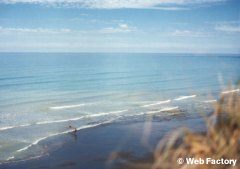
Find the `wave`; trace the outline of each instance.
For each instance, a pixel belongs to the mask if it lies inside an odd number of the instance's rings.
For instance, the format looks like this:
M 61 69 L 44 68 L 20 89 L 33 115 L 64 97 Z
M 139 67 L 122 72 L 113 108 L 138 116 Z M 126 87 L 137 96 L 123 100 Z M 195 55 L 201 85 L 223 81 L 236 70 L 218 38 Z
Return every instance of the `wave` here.
M 226 94 L 238 92 L 240 91 L 240 89 L 233 89 L 235 90 L 223 91 L 222 94 Z
M 15 126 L 8 126 L 0 128 L 0 131 L 5 130 L 11 129 L 17 127 Z
M 76 121 L 82 119 L 86 117 L 94 117 L 106 115 L 111 114 L 115 114 L 127 111 L 128 110 L 118 110 L 120 111 L 115 111 L 103 113 L 94 114 L 86 115 L 74 118 L 67 119 L 61 120 L 60 120 L 44 121 L 35 123 L 36 125 L 47 124 L 58 123 L 72 121 Z
M 47 136 L 40 138 L 36 140 L 32 143 L 27 146 L 24 147 L 16 151 L 17 153 L 18 151 L 18 153 L 26 150 L 33 146 L 38 144 L 39 142 L 48 138 L 51 137 L 55 136 L 69 133 L 73 132 L 73 130 L 68 130 L 63 132 L 51 134 Z M 77 130 L 78 131 L 84 129 L 95 127 L 112 122 L 112 120 L 111 120 L 101 123 L 89 125 L 87 125 L 80 127 L 76 128 Z M 13 156 L 12 156 L 13 158 L 15 157 Z
M 87 105 L 85 104 L 78 104 L 76 105 L 70 105 L 58 106 L 50 107 L 50 109 L 54 110 L 58 110 L 67 109 L 81 107 Z
M 207 100 L 202 102 L 207 103 L 217 102 L 217 100 Z
M 13 161 L 12 160 L 16 157 L 12 156 L 8 157 L 5 162 L 1 163 L 0 164 L 7 163 L 9 163 L 9 161 L 12 162 L 21 162 L 25 161 L 39 158 L 43 156 L 42 154 L 40 155 L 35 156 L 31 157 L 27 158 L 29 159 L 25 159 Z
M 153 106 L 167 103 L 171 102 L 171 100 L 167 100 L 165 101 L 161 101 L 154 103 L 141 106 L 142 107 L 149 107 Z
M 115 111 L 107 112 L 99 113 L 85 116 L 88 117 L 96 117 L 106 115 L 112 114 L 116 114 L 128 111 L 129 110 L 125 109 L 123 110 Z
M 76 121 L 81 119 L 85 117 L 83 116 L 80 117 L 72 118 L 69 119 L 59 120 L 46 121 L 38 122 L 30 124 L 26 124 L 13 126 L 8 126 L 0 128 L 0 131 L 11 129 L 15 128 L 24 127 L 35 125 L 50 124 L 54 123 L 58 123 L 72 121 Z
M 191 98 L 194 98 L 198 95 L 191 95 L 187 96 L 181 96 L 173 100 L 180 101 L 178 100 L 183 100 Z
M 155 101 L 132 101 L 134 102 L 130 102 L 128 103 L 137 104 L 142 104 L 151 103 Z
M 145 112 L 139 112 L 141 113 L 133 114 L 128 115 L 128 117 L 136 116 L 140 116 L 148 113 Z
M 177 106 L 175 107 L 167 107 L 160 110 L 160 112 L 163 112 L 175 110 L 179 109 L 179 107 Z
M 15 128 L 24 127 L 35 125 L 49 124 L 56 123 L 66 122 L 71 121 L 75 121 L 88 117 L 96 117 L 106 115 L 112 114 L 116 114 L 128 111 L 129 110 L 126 109 L 117 111 L 106 112 L 94 114 L 91 114 L 78 117 L 67 119 L 60 120 L 44 121 L 34 123 L 30 124 L 26 124 L 13 126 L 8 126 L 0 128 L 0 131 L 11 129 Z
M 35 125 L 50 124 L 54 123 L 58 123 L 72 121 L 76 121 L 81 119 L 85 117 L 83 116 L 80 117 L 72 118 L 69 119 L 59 120 L 46 121 L 38 122 L 30 124 L 26 124 L 13 126 L 8 126 L 0 128 L 0 131 L 11 129 L 15 128 L 24 127 Z
M 47 124 L 58 123 L 72 121 L 76 121 L 81 119 L 85 117 L 83 116 L 79 117 L 69 119 L 59 120 L 45 121 L 35 123 L 36 125 Z
M 161 112 L 166 112 L 179 109 L 179 107 L 177 106 L 173 107 L 166 107 L 162 109 L 154 111 L 151 111 L 145 114 L 153 114 Z
M 41 138 L 35 141 L 31 144 L 27 146 L 16 151 L 17 152 L 25 151 L 26 150 L 32 146 L 38 144 L 40 141 L 45 139 L 49 137 L 47 136 L 42 138 Z
M 15 158 L 14 156 L 11 156 L 7 158 L 6 161 L 7 161 L 11 160 Z M 0 164 L 1 164 L 1 163 L 0 162 Z
M 23 125 L 9 126 L 4 127 L 0 128 L 0 131 L 6 130 L 14 128 L 23 127 L 31 126 L 33 124 L 23 124 Z

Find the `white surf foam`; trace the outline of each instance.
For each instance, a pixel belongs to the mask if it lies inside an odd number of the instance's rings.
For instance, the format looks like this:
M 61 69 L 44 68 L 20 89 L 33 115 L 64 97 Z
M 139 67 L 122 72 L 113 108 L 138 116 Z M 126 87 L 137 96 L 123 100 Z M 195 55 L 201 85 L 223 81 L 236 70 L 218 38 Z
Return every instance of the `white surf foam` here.
M 154 103 L 141 106 L 142 107 L 149 107 L 157 105 L 159 105 L 171 102 L 171 100 L 164 100 L 166 101 L 161 101 Z
M 16 126 L 8 126 L 0 128 L 0 131 L 5 130 L 11 129 L 15 127 Z
M 153 101 L 133 101 L 135 102 L 130 102 L 128 103 L 137 104 L 147 104 L 155 102 Z
M 177 106 L 175 107 L 167 107 L 160 110 L 162 112 L 166 111 L 170 111 L 179 109 L 179 107 Z
M 187 96 L 181 96 L 173 100 L 180 101 L 178 100 L 183 100 L 191 98 L 195 98 L 197 96 L 195 95 L 191 95 Z
M 79 117 L 67 119 L 59 120 L 43 121 L 30 124 L 26 124 L 13 126 L 8 126 L 0 128 L 0 131 L 16 128 L 23 127 L 25 127 L 33 125 L 39 125 L 46 124 L 59 123 L 71 121 L 76 121 L 82 119 L 86 117 L 95 117 L 107 115 L 116 114 L 128 111 L 125 109 L 126 110 L 122 110 L 116 111 L 106 112 L 94 114 L 86 115 Z
M 50 107 L 50 109 L 54 110 L 58 110 L 67 109 L 81 107 L 87 105 L 85 104 L 77 104 L 75 105 L 70 105 L 58 106 Z
M 85 117 L 83 116 L 79 117 L 67 119 L 61 120 L 59 120 L 45 121 L 34 123 L 38 125 L 41 124 L 47 124 L 58 123 L 72 121 L 76 121 L 81 119 Z
M 35 141 L 31 144 L 16 151 L 17 152 L 21 152 L 26 150 L 32 146 L 38 144 L 39 141 L 40 143 L 40 141 L 45 139 L 48 137 L 44 137 L 42 138 L 41 138 Z
M 39 142 L 48 138 L 51 137 L 64 134 L 69 133 L 74 131 L 72 130 L 68 130 L 63 132 L 57 133 L 55 133 L 45 137 L 40 138 L 36 140 L 32 143 L 27 146 L 24 147 L 16 151 L 17 153 L 18 151 L 18 153 L 26 150 L 33 146 L 38 144 Z M 77 130 L 80 130 L 94 127 L 104 124 L 110 123 L 112 121 L 107 121 L 105 122 L 91 125 L 87 125 L 77 128 Z
M 7 161 L 11 160 L 15 158 L 14 156 L 11 156 L 7 158 L 6 161 Z
M 95 117 L 107 115 L 116 114 L 128 111 L 126 108 L 125 110 L 121 110 L 117 111 L 106 112 L 94 114 L 87 115 L 86 117 Z
M 129 115 L 127 116 L 140 116 L 146 114 L 146 112 L 140 112 L 140 113 Z
M 235 89 L 233 90 L 223 91 L 222 94 L 226 94 L 238 92 L 240 91 L 240 89 Z
M 24 127 L 30 126 L 32 125 L 36 125 L 47 124 L 58 123 L 72 121 L 76 121 L 81 119 L 85 117 L 83 116 L 79 117 L 73 118 L 68 119 L 60 120 L 44 121 L 38 122 L 31 124 L 27 124 L 12 126 L 8 126 L 0 128 L 0 131 L 11 129 L 15 128 Z
M 23 125 L 9 126 L 4 127 L 0 128 L 0 131 L 11 129 L 21 127 L 26 127 L 31 125 L 33 124 L 23 124 Z
M 217 100 L 207 100 L 202 102 L 207 103 L 217 102 Z
M 166 107 L 162 109 L 154 111 L 147 112 L 146 114 L 153 114 L 157 113 L 162 112 L 170 111 L 179 109 L 179 107 L 177 106 L 175 107 Z
M 30 160 L 39 158 L 43 156 L 44 155 L 37 155 L 39 156 L 28 157 L 30 158 L 18 160 L 12 161 L 13 162 L 21 162 Z M 9 161 L 12 162 L 9 160 L 12 160 L 16 158 L 13 156 L 11 156 L 7 158 L 5 162 L 1 163 L 0 164 L 9 163 Z

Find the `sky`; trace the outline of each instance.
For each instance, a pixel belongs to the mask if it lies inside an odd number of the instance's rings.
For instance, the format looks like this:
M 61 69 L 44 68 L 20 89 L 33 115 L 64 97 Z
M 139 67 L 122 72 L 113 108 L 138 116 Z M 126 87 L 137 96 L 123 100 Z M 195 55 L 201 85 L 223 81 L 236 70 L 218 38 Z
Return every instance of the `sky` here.
M 0 52 L 130 52 L 165 53 L 240 53 L 240 0 L 0 0 Z

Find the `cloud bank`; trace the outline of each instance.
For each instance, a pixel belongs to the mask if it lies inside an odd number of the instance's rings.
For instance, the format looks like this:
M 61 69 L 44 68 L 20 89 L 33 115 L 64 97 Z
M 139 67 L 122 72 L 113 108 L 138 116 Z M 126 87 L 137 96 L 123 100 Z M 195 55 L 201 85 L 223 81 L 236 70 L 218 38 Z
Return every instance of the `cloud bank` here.
M 240 33 L 240 25 L 238 24 L 221 24 L 216 26 L 215 25 L 215 30 L 228 33 Z
M 0 27 L 0 34 L 4 34 L 5 33 L 9 34 L 16 33 L 20 34 L 23 33 L 46 33 L 53 34 L 64 33 L 68 33 L 72 31 L 69 29 L 54 29 L 38 28 L 8 28 Z
M 193 31 L 187 30 L 176 30 L 170 35 L 177 37 L 196 37 L 194 38 L 201 37 L 207 37 L 208 35 L 204 32 Z
M 56 6 L 75 7 L 85 8 L 96 9 L 115 9 L 128 8 L 145 9 L 143 8 L 150 9 L 148 8 L 155 9 L 176 10 L 181 9 L 185 9 L 185 7 L 192 6 L 196 6 L 208 4 L 213 4 L 225 1 L 227 0 L 1 0 L 0 3 L 9 4 L 25 3 L 26 4 L 40 4 L 52 6 Z
M 110 27 L 104 28 L 98 32 L 102 33 L 127 33 L 135 31 L 137 29 L 134 27 L 132 27 L 127 24 L 119 24 L 118 27 Z

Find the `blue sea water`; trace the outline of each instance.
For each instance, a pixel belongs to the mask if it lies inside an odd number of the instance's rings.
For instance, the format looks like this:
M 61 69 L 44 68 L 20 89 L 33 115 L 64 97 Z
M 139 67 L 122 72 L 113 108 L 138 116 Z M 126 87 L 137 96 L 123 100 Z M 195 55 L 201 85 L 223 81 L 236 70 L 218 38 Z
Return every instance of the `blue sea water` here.
M 42 140 L 69 132 L 69 124 L 79 129 L 85 129 L 107 123 L 121 122 L 127 120 L 138 120 L 150 115 L 159 116 L 168 116 L 172 113 L 196 113 L 198 109 L 208 109 L 217 99 L 220 93 L 225 94 L 239 91 L 237 84 L 240 77 L 240 56 L 234 55 L 207 55 L 179 54 L 114 54 L 94 53 L 88 54 L 80 53 L 0 53 L 0 162 L 23 159 L 38 155 L 44 148 L 37 144 Z M 231 85 L 231 89 L 227 88 Z

